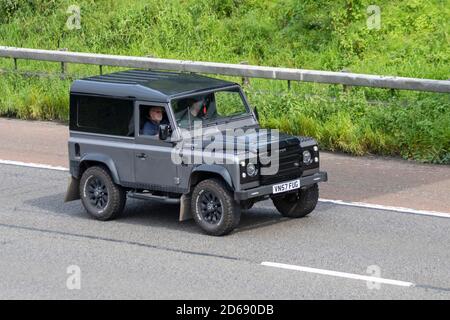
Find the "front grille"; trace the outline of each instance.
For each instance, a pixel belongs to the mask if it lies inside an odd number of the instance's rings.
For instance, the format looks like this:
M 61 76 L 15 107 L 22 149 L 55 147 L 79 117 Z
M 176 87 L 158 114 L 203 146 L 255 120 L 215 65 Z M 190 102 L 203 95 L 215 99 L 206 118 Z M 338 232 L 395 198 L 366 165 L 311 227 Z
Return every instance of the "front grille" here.
M 263 185 L 271 184 L 297 178 L 301 176 L 302 171 L 301 164 L 301 150 L 299 145 L 294 145 L 288 146 L 284 148 L 280 148 L 279 157 L 279 168 L 277 173 L 272 175 L 260 175 L 260 183 Z M 269 165 L 266 166 L 269 167 Z

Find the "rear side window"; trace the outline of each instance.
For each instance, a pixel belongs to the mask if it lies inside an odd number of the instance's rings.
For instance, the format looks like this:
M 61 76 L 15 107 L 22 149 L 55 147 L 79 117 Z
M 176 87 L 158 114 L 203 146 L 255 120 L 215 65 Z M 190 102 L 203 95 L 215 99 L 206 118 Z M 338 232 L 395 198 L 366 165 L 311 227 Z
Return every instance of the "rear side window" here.
M 133 101 L 129 100 L 115 99 L 98 97 L 82 96 L 76 96 L 71 98 L 71 114 L 70 129 L 72 130 L 95 133 L 112 135 L 134 137 L 133 105 Z

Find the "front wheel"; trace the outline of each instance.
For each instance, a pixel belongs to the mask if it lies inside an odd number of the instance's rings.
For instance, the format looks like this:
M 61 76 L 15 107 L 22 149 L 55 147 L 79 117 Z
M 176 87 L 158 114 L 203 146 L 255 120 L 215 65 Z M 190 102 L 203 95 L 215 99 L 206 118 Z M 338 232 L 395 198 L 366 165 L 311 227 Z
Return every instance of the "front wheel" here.
M 319 196 L 318 185 L 314 184 L 306 189 L 302 189 L 295 193 L 289 193 L 283 196 L 279 197 L 273 197 L 272 200 L 274 204 L 277 209 L 283 216 L 291 218 L 300 218 L 305 216 L 312 212 L 315 208 L 317 204 Z
M 229 234 L 238 224 L 240 219 L 240 210 L 231 193 L 221 180 L 213 179 L 206 179 L 197 184 L 193 191 L 191 201 L 191 211 L 195 221 L 207 234 L 218 236 Z

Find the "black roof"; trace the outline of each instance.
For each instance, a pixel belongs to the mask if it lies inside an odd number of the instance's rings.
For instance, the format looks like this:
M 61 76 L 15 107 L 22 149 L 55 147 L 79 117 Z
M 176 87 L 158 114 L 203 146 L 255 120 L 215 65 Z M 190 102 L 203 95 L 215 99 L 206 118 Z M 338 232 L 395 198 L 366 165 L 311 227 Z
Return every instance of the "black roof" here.
M 80 93 L 102 95 L 121 97 L 132 97 L 141 100 L 145 100 L 165 102 L 176 96 L 201 91 L 208 89 L 214 89 L 231 85 L 235 85 L 236 83 L 194 74 L 184 73 L 155 71 L 137 70 L 128 70 L 109 74 L 89 77 L 74 81 L 71 87 L 71 93 Z

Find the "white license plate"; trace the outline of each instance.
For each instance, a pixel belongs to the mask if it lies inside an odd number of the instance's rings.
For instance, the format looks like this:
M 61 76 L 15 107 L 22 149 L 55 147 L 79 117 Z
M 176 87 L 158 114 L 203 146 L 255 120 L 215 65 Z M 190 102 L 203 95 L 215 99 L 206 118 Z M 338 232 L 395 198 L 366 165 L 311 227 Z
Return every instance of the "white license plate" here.
M 300 180 L 294 180 L 292 181 L 279 184 L 273 186 L 273 194 L 280 193 L 300 188 Z

